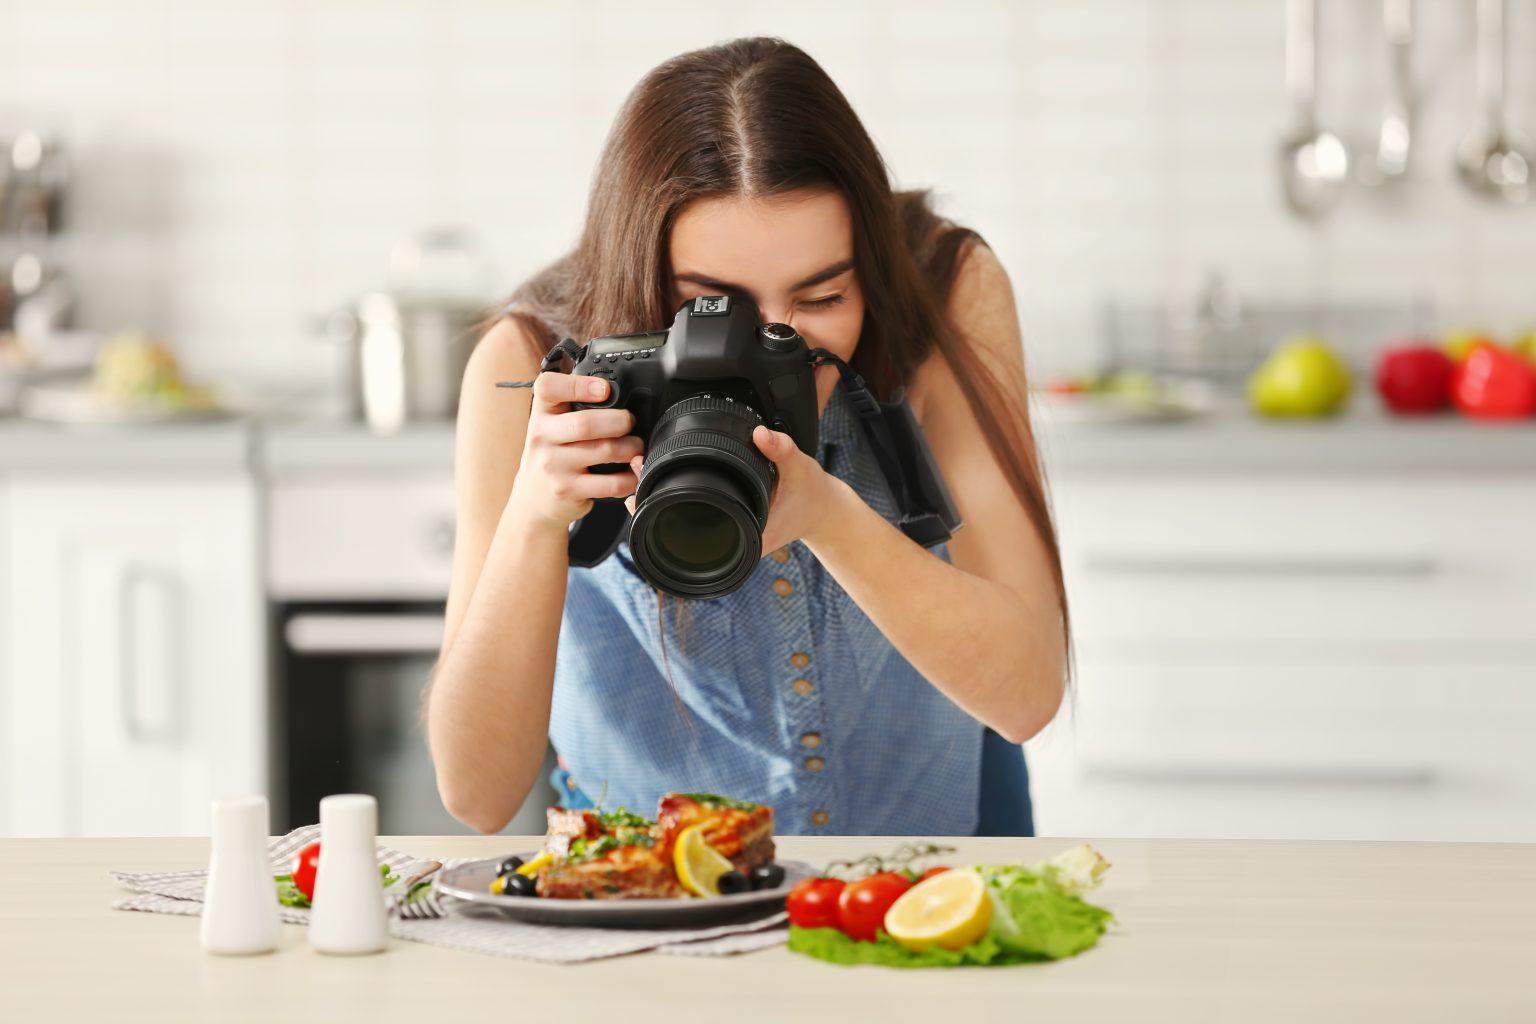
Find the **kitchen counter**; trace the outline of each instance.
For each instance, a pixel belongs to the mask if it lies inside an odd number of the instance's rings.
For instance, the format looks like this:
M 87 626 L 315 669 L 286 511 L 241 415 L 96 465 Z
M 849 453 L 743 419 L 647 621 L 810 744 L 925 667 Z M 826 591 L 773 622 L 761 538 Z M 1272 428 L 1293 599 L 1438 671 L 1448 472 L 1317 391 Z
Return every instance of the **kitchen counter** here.
M 1049 471 L 1074 473 L 1197 474 L 1245 472 L 1341 474 L 1380 473 L 1489 474 L 1536 474 L 1536 421 L 1496 424 L 1472 422 L 1450 415 L 1421 419 L 1394 419 L 1367 404 L 1338 419 L 1290 422 L 1262 421 L 1240 412 L 1221 412 L 1177 422 L 1093 423 L 1063 419 L 1044 406 L 1036 414 L 1036 432 Z M 452 422 L 414 423 L 394 437 L 376 437 L 357 422 L 337 420 L 239 419 L 128 429 L 69 429 L 15 419 L 0 419 L 0 473 L 20 469 L 217 469 L 251 465 L 264 474 L 341 471 L 452 471 L 454 426 Z
M 1257 473 L 1302 473 L 1326 475 L 1417 474 L 1536 474 L 1536 420 L 1496 423 L 1471 421 L 1450 414 L 1425 418 L 1396 418 L 1367 405 L 1363 408 L 1334 419 L 1285 421 L 1263 420 L 1236 410 L 1178 421 L 1131 423 L 1088 423 L 1059 419 L 1047 407 L 1036 415 L 1036 435 L 1049 471 L 1153 475 Z
M 91 426 L 67 427 L 16 418 L 0 418 L 0 474 L 16 471 L 111 473 L 150 470 L 177 472 L 247 471 L 253 464 L 257 429 L 251 421 L 235 418 L 128 428 Z
M 1536 923 L 1536 846 L 1499 845 L 1113 840 L 1096 843 L 1114 865 L 1097 897 L 1120 921 L 1095 950 L 1059 963 L 1000 968 L 904 971 L 834 966 L 776 949 L 718 960 L 647 954 L 577 965 L 536 964 L 394 940 L 384 955 L 329 959 L 307 948 L 301 927 L 286 926 L 279 951 L 255 958 L 217 958 L 201 952 L 193 919 L 109 910 L 118 890 L 106 871 L 192 868 L 206 862 L 207 842 L 201 839 L 0 840 L 0 872 L 8 881 L 6 907 L 0 918 L 0 1020 L 31 1020 L 410 1021 L 486 1019 L 667 1021 L 698 1019 L 702 1002 L 720 1020 L 877 1019 L 884 1021 L 1003 1020 L 1322 1020 L 1463 1021 L 1536 1019 Z M 476 836 L 386 838 L 384 842 L 423 857 L 493 856 L 537 841 Z M 954 861 L 1036 860 L 1065 847 L 1067 840 L 958 839 Z M 891 848 L 894 839 L 793 837 L 780 840 L 782 855 L 816 863 Z

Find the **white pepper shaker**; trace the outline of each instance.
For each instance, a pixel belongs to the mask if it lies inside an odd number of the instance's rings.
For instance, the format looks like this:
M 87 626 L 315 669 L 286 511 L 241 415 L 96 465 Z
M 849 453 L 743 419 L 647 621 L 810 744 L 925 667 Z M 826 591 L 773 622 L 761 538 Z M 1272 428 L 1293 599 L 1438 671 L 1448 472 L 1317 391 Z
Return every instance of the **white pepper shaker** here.
M 308 931 L 310 944 L 321 953 L 345 955 L 374 953 L 384 949 L 388 940 L 387 918 L 381 875 L 376 854 L 377 802 L 373 796 L 360 794 L 329 795 L 320 801 L 321 849 Z
M 261 795 L 215 800 L 212 805 L 211 850 L 205 900 L 200 925 L 200 942 L 211 953 L 226 955 L 245 955 L 269 952 L 277 947 L 280 936 L 279 906 L 271 867 L 268 860 L 269 812 L 267 799 Z

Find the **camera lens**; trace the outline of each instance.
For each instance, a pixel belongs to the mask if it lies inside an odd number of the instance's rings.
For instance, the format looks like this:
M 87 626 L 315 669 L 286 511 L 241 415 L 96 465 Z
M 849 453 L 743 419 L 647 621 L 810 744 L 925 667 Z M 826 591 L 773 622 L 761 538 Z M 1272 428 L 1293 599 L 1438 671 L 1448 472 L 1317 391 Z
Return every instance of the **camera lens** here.
M 730 516 L 703 501 L 681 501 L 658 512 L 652 536 L 658 556 L 688 572 L 714 572 L 737 561 L 743 546 L 740 530 Z
M 682 597 L 718 597 L 739 588 L 754 569 L 761 553 L 761 533 L 777 477 L 773 466 L 751 443 L 751 430 L 762 419 L 750 405 L 711 395 L 696 395 L 674 404 L 660 417 L 651 437 L 630 531 L 630 544 L 638 572 L 658 589 Z

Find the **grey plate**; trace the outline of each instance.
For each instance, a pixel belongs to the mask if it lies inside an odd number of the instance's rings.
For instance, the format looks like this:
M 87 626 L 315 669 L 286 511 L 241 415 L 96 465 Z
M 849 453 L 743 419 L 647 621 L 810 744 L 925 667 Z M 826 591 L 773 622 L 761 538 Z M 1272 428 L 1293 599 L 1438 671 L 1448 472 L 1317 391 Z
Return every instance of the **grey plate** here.
M 776 888 L 709 898 L 679 898 L 580 900 L 498 896 L 488 891 L 501 857 L 443 868 L 436 883 L 437 890 L 469 905 L 458 909 L 471 914 L 490 914 L 529 923 L 593 927 L 657 928 L 715 923 L 763 916 L 783 910 L 786 894 L 799 879 L 818 873 L 810 865 L 795 861 L 777 861 L 786 871 L 785 883 Z M 519 854 L 526 859 L 534 854 Z

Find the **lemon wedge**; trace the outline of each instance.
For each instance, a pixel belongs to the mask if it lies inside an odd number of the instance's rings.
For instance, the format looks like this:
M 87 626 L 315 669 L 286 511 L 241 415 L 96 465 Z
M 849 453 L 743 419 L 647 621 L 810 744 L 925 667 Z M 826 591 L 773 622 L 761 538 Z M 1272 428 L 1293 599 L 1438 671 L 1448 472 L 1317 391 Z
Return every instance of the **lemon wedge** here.
M 515 870 L 517 874 L 532 877 L 541 869 L 552 862 L 554 858 L 552 853 L 546 851 L 540 853 L 527 861 L 520 867 Z
M 706 897 L 719 895 L 718 881 L 720 876 L 735 869 L 732 862 L 710 847 L 706 842 L 700 825 L 692 825 L 683 829 L 678 835 L 675 843 L 673 857 L 675 870 L 679 880 L 684 889 L 696 896 Z
M 985 935 L 991 922 L 992 908 L 984 881 L 976 872 L 968 869 L 957 869 L 944 872 L 914 886 L 898 898 L 889 908 L 884 919 L 884 927 L 893 940 L 910 951 L 920 952 L 935 946 L 949 950 L 957 950 L 975 943 Z

